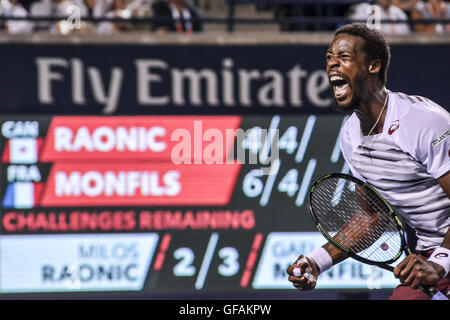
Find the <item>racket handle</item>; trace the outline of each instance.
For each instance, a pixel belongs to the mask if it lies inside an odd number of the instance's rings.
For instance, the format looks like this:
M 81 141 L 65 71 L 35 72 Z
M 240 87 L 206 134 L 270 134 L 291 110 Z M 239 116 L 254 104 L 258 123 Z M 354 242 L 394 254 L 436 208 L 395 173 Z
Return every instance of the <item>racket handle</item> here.
M 424 286 L 426 287 L 420 287 L 420 289 L 428 295 L 431 299 L 432 300 L 449 300 L 446 296 L 434 287 Z
M 431 300 L 449 300 L 444 294 L 439 291 L 437 291 L 437 293 L 432 296 Z
M 432 300 L 449 300 L 445 295 L 435 288 L 433 287 L 426 286 L 424 287 L 420 287 L 420 291 L 421 290 L 428 295 L 431 299 Z M 378 266 L 386 270 L 394 272 L 393 271 L 394 269 L 395 268 L 389 265 L 380 265 Z

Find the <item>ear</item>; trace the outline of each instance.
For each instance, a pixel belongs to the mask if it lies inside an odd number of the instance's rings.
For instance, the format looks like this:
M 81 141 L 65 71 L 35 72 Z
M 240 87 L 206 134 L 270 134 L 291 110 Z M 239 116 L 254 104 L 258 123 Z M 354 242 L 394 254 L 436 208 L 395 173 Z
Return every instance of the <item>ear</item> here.
M 374 60 L 369 64 L 369 66 L 368 70 L 370 74 L 378 74 L 380 72 L 381 68 L 381 61 L 378 59 Z

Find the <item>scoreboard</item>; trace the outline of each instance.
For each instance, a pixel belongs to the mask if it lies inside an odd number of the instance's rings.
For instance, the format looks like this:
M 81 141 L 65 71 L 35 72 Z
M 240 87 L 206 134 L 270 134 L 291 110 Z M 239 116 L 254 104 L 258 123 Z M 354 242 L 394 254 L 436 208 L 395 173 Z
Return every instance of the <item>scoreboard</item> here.
M 329 172 L 349 172 L 340 152 L 338 135 L 346 117 L 338 115 L 312 115 L 299 116 L 260 115 L 256 116 L 0 116 L 0 145 L 1 157 L 0 180 L 1 211 L 0 230 L 0 293 L 74 292 L 80 294 L 91 291 L 120 291 L 150 294 L 237 293 L 251 294 L 263 290 L 294 290 L 284 270 L 301 254 L 307 254 L 326 240 L 316 231 L 309 216 L 306 205 L 309 188 L 315 179 Z M 399 283 L 391 273 L 349 259 L 322 274 L 317 289 L 357 288 L 362 289 L 393 288 Z

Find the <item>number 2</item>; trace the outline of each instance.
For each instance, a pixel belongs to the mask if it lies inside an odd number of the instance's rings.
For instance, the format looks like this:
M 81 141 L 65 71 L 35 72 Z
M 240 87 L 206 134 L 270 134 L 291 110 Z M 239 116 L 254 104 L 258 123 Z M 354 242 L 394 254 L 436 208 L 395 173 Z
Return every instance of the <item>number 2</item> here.
M 192 264 L 194 260 L 195 256 L 193 252 L 190 248 L 177 248 L 179 249 L 175 250 L 173 255 L 175 259 L 180 260 L 180 261 L 174 268 L 173 272 L 175 276 L 183 277 L 187 277 L 192 276 L 195 274 L 196 270 L 195 266 L 192 265 Z

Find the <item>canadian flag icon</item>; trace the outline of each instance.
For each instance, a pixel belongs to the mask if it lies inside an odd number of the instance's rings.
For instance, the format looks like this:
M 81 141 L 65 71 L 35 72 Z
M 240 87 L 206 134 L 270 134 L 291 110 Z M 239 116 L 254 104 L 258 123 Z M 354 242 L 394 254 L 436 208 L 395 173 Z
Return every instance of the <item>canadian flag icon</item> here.
M 3 153 L 2 160 L 3 163 L 22 164 L 33 164 L 38 162 L 39 151 L 42 144 L 42 138 L 13 138 L 8 140 L 5 148 Z

